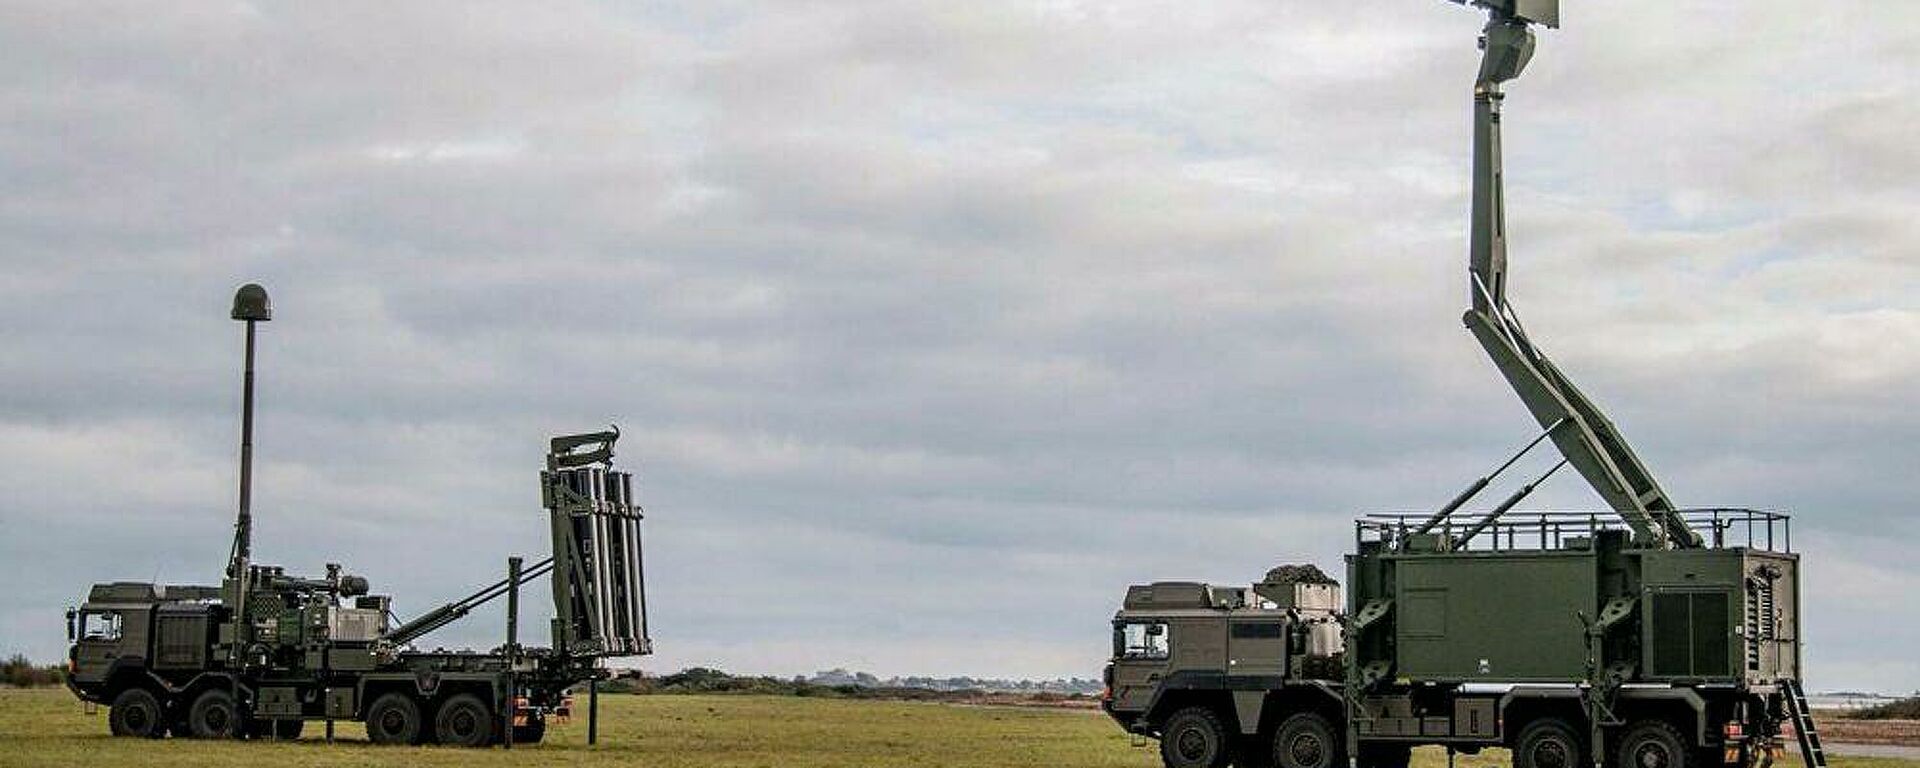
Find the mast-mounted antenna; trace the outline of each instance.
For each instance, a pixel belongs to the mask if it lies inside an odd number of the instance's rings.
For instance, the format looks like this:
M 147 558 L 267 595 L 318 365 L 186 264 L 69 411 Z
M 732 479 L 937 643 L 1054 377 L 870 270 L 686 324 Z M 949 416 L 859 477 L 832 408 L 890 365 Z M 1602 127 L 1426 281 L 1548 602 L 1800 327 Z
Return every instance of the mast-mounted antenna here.
M 1489 19 L 1480 41 L 1483 57 L 1475 84 L 1474 167 L 1470 264 L 1470 307 L 1463 319 L 1498 368 L 1565 457 L 1642 539 L 1661 547 L 1699 547 L 1702 539 L 1677 514 L 1676 507 L 1606 416 L 1531 342 L 1506 298 L 1506 236 L 1500 132 L 1503 83 L 1517 78 L 1531 59 L 1536 44 L 1531 25 L 1559 27 L 1558 0 L 1452 0 L 1488 10 Z
M 236 290 L 230 315 L 233 320 L 245 322 L 245 346 L 243 376 L 243 403 L 238 508 L 235 536 L 228 572 L 228 578 L 243 579 L 249 561 L 252 523 L 251 510 L 251 488 L 255 335 L 256 323 L 271 320 L 271 304 L 265 289 L 256 283 L 249 283 Z

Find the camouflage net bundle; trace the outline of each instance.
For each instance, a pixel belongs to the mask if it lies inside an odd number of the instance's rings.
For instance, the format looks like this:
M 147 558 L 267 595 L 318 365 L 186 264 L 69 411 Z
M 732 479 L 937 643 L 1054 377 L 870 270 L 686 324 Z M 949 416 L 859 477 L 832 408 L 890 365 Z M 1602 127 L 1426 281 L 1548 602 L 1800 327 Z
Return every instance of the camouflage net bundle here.
M 1330 577 L 1313 564 L 1300 564 L 1298 565 L 1280 565 L 1270 570 L 1266 575 L 1264 581 L 1268 583 L 1281 584 L 1337 584 L 1336 580 Z

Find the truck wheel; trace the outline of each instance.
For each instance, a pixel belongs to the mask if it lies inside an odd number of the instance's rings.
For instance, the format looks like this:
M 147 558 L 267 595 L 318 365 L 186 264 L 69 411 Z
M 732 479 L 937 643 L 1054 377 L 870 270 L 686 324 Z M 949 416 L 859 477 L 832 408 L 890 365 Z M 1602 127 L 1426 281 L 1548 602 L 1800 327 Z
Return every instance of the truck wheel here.
M 1522 729 L 1514 747 L 1513 760 L 1514 768 L 1583 768 L 1589 762 L 1583 745 L 1572 726 L 1562 719 L 1549 717 L 1534 720 Z
M 512 731 L 514 744 L 537 744 L 542 741 L 546 730 L 544 719 L 540 718 L 531 718 L 526 725 L 513 726 Z
M 1345 764 L 1344 738 L 1336 733 L 1331 723 L 1325 716 L 1315 713 L 1299 713 L 1285 719 L 1275 733 L 1272 749 L 1272 763 L 1279 768 L 1337 768 Z
M 1411 747 L 1403 744 L 1361 744 L 1358 754 L 1358 768 L 1408 768 L 1411 761 Z
M 1666 721 L 1649 719 L 1635 722 L 1626 730 L 1617 750 L 1618 765 L 1622 768 L 1691 768 L 1692 751 L 1681 737 L 1677 729 Z
M 479 697 L 472 694 L 459 694 L 449 699 L 440 706 L 436 718 L 434 732 L 437 741 L 445 746 L 484 747 L 492 743 L 496 724 L 489 708 Z
M 167 729 L 160 701 L 150 692 L 140 688 L 131 688 L 117 695 L 111 704 L 109 716 L 109 725 L 111 733 L 116 736 L 143 738 L 158 738 L 166 735 Z
M 1167 721 L 1161 737 L 1160 751 L 1166 768 L 1222 768 L 1229 757 L 1227 735 L 1217 715 L 1207 707 L 1195 706 L 1176 711 Z
M 188 728 L 192 737 L 203 739 L 231 739 L 241 735 L 242 721 L 233 697 L 226 689 L 214 688 L 204 691 L 196 697 L 190 708 L 188 716 Z
M 419 743 L 422 733 L 420 708 L 411 696 L 396 692 L 378 697 L 367 709 L 366 726 L 369 741 L 375 744 L 402 745 Z

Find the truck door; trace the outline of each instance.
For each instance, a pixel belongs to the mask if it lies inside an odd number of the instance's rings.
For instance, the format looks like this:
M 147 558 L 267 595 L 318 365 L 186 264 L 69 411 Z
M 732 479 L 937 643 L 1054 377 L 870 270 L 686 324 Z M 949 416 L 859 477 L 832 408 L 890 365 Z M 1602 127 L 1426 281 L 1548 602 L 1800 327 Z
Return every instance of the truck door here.
M 1144 710 L 1151 701 L 1167 670 L 1170 657 L 1169 627 L 1166 622 L 1153 619 L 1130 619 L 1115 622 L 1113 671 L 1110 685 L 1113 698 L 1112 708 L 1117 711 L 1135 712 Z
M 1284 674 L 1287 654 L 1286 623 L 1282 616 L 1234 618 L 1229 623 L 1228 654 L 1228 670 L 1230 675 L 1239 676 L 1257 675 L 1262 676 L 1279 676 Z
M 127 616 L 120 610 L 87 608 L 80 611 L 77 618 L 77 634 L 74 650 L 74 679 L 79 682 L 103 682 L 111 667 L 123 654 L 122 646 L 126 640 Z

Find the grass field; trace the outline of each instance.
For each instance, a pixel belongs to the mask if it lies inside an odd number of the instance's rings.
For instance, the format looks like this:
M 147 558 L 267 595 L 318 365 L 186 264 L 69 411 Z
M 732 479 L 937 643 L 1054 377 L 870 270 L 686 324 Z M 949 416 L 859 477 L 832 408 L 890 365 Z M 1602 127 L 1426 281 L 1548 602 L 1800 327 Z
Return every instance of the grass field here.
M 107 736 L 104 712 L 89 717 L 64 689 L 0 690 L 0 766 L 170 766 L 194 768 L 250 763 L 295 768 L 342 766 L 502 766 L 546 765 L 651 768 L 758 766 L 793 768 L 864 766 L 1025 766 L 1052 768 L 1111 766 L 1146 768 L 1159 765 L 1153 749 L 1130 746 L 1129 739 L 1098 712 L 756 696 L 603 696 L 600 745 L 586 746 L 584 721 L 550 731 L 547 743 L 513 751 L 372 747 L 357 724 L 341 724 L 337 732 L 347 743 L 322 744 L 316 726 L 298 743 L 203 742 L 184 740 L 146 742 Z M 1836 757 L 1834 768 L 1920 768 L 1920 762 Z M 1505 765 L 1504 752 L 1460 759 L 1462 768 Z M 1424 750 L 1417 768 L 1441 768 L 1446 762 L 1438 750 Z

